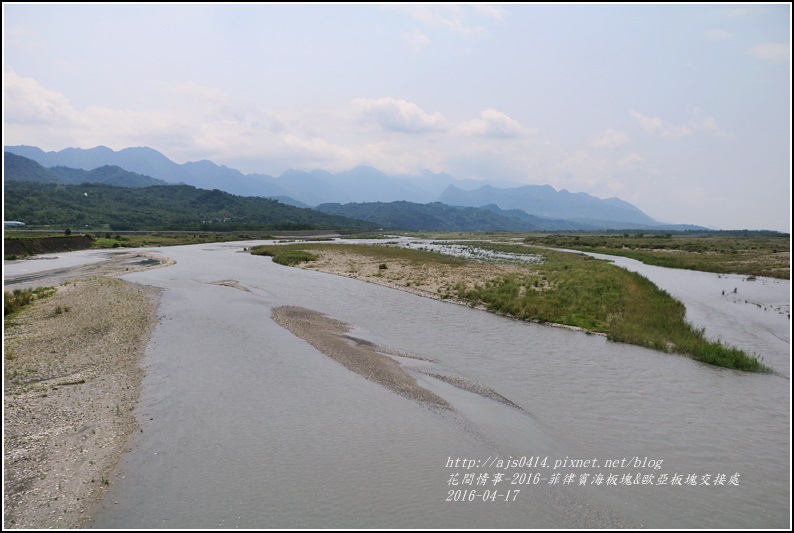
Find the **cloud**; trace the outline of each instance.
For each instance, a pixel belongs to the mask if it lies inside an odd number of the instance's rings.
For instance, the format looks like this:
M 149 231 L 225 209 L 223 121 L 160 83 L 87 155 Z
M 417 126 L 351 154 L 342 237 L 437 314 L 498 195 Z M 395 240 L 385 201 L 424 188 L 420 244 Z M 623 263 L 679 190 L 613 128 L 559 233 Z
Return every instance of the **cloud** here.
M 229 101 L 221 92 L 216 89 L 211 88 L 192 82 L 175 82 L 167 84 L 166 88 L 179 98 L 188 98 L 201 101 L 211 105 L 215 105 L 224 106 L 228 105 Z
M 422 47 L 430 44 L 431 42 L 430 38 L 426 35 L 418 31 L 415 31 L 409 34 L 404 37 L 411 48 L 417 51 L 421 50 Z
M 615 148 L 628 143 L 630 139 L 629 139 L 628 135 L 620 131 L 612 129 L 608 129 L 603 132 L 593 136 L 589 139 L 588 143 L 591 147 L 600 148 Z
M 644 165 L 646 161 L 644 157 L 636 153 L 632 153 L 617 162 L 618 168 L 625 169 L 640 167 Z
M 469 25 L 463 21 L 464 13 L 459 5 L 449 4 L 428 5 L 424 4 L 408 4 L 404 5 L 400 5 L 388 6 L 394 9 L 398 9 L 409 14 L 413 18 L 420 21 L 430 28 L 444 28 L 468 37 L 484 33 L 485 29 L 477 25 Z M 494 17 L 495 11 L 491 10 L 487 16 Z
M 474 4 L 470 6 L 477 13 L 499 21 L 503 21 L 505 17 L 510 15 L 509 11 L 499 6 L 491 4 Z
M 486 109 L 480 113 L 480 118 L 465 122 L 459 125 L 456 131 L 462 135 L 487 137 L 494 138 L 502 138 L 521 137 L 525 132 L 524 128 L 515 120 L 503 113 L 493 109 Z
M 447 122 L 440 112 L 429 113 L 420 108 L 417 104 L 400 99 L 385 97 L 378 99 L 357 98 L 351 102 L 361 113 L 366 119 L 373 120 L 383 128 L 387 130 L 405 133 L 416 133 L 442 130 L 446 128 Z
M 657 133 L 662 127 L 662 122 L 661 118 L 657 117 L 647 117 L 635 111 L 631 111 L 631 116 L 640 126 L 645 132 L 652 135 Z
M 750 53 L 757 58 L 766 61 L 777 63 L 787 62 L 790 58 L 790 45 L 786 43 L 763 43 L 755 46 L 750 49 Z
M 720 137 L 725 137 L 726 135 L 717 124 L 713 117 L 701 117 L 698 109 L 694 109 L 694 117 L 685 124 L 672 124 L 664 122 L 660 117 L 649 117 L 632 110 L 630 113 L 631 116 L 647 134 L 669 140 L 677 140 L 694 134 L 699 131 L 705 131 Z
M 8 40 L 8 44 L 19 50 L 24 50 L 40 52 L 46 49 L 46 42 L 31 28 L 23 26 L 12 26 L 7 30 Z
M 244 140 L 251 132 L 221 110 L 226 100 L 220 93 L 192 85 L 168 87 L 175 100 L 167 110 L 138 110 L 100 106 L 75 107 L 67 96 L 43 86 L 31 78 L 20 76 L 13 70 L 6 70 L 4 78 L 5 111 L 4 120 L 5 141 L 9 144 L 32 144 L 44 149 L 61 149 L 65 147 L 78 147 L 87 148 L 102 145 L 116 149 L 144 145 L 174 152 L 188 153 L 210 157 L 222 152 L 231 143 Z M 191 106 L 191 100 L 200 99 L 202 106 Z
M 722 15 L 727 18 L 741 18 L 746 16 L 751 13 L 751 9 L 748 7 L 732 7 L 728 8 L 725 8 L 720 11 Z
M 4 114 L 4 121 L 26 124 L 43 124 L 75 120 L 78 116 L 68 97 L 57 92 L 47 89 L 31 78 L 20 76 L 13 70 L 6 70 L 4 77 L 4 95 L 5 99 Z
M 707 31 L 706 30 L 705 35 L 706 39 L 713 41 L 721 41 L 729 39 L 733 37 L 733 34 L 727 31 L 719 29 L 711 29 Z

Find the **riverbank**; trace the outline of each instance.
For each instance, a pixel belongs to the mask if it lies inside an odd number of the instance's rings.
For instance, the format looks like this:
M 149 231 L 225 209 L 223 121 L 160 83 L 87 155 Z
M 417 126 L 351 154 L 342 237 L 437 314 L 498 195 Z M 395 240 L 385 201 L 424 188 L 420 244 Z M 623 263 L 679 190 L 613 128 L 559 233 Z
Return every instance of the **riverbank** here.
M 138 427 L 132 411 L 138 399 L 143 373 L 141 362 L 150 334 L 157 322 L 158 290 L 107 277 L 95 277 L 71 282 L 59 287 L 55 295 L 40 301 L 14 315 L 5 327 L 4 422 L 5 507 L 3 528 L 76 528 L 87 523 L 92 506 L 104 493 L 130 436 Z

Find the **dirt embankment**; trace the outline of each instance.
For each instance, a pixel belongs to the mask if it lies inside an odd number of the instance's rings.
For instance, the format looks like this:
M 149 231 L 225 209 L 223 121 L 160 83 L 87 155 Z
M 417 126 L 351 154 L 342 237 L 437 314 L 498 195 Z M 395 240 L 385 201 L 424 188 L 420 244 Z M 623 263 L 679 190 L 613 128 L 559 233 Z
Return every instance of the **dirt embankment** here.
M 158 290 L 107 277 L 96 277 L 69 283 L 59 288 L 56 294 L 23 310 L 6 324 L 4 392 L 5 419 L 4 424 L 5 503 L 4 528 L 79 528 L 88 521 L 91 507 L 103 494 L 127 445 L 128 436 L 138 428 L 131 411 L 138 400 L 143 373 L 141 362 L 149 335 L 157 321 Z
M 79 235 L 77 236 L 39 237 L 11 238 L 4 238 L 4 254 L 7 256 L 11 255 L 22 256 L 46 253 L 54 253 L 87 249 L 91 248 L 93 242 L 92 238 L 86 235 Z

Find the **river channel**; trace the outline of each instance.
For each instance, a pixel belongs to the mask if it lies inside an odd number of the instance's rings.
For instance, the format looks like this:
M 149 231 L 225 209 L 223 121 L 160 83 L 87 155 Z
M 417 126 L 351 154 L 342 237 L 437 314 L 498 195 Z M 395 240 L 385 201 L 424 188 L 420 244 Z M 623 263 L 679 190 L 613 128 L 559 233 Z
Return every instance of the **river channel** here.
M 95 509 L 93 528 L 788 528 L 790 512 L 790 295 L 788 282 L 659 269 L 648 277 L 687 304 L 688 318 L 714 336 L 761 355 L 777 374 L 750 374 L 705 365 L 684 357 L 611 342 L 600 336 L 519 321 L 343 277 L 281 266 L 242 251 L 249 242 L 162 248 L 155 251 L 177 264 L 124 276 L 125 280 L 164 288 L 159 320 L 145 357 L 146 375 L 137 415 L 142 425 L 105 497 Z M 400 361 L 421 383 L 451 404 L 455 412 L 441 412 L 401 396 L 346 369 L 271 320 L 272 309 L 285 305 L 309 308 L 352 325 L 351 336 L 410 355 Z M 494 391 L 519 408 L 453 386 L 428 374 L 449 376 Z

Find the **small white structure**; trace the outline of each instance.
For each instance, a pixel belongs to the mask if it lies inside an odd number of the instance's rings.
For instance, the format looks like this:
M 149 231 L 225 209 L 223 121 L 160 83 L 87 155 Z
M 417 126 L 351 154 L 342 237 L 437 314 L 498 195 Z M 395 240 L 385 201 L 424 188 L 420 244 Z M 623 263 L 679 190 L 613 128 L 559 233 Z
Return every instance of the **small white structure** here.
M 4 221 L 4 227 L 7 228 L 16 228 L 25 227 L 25 223 L 18 221 Z

